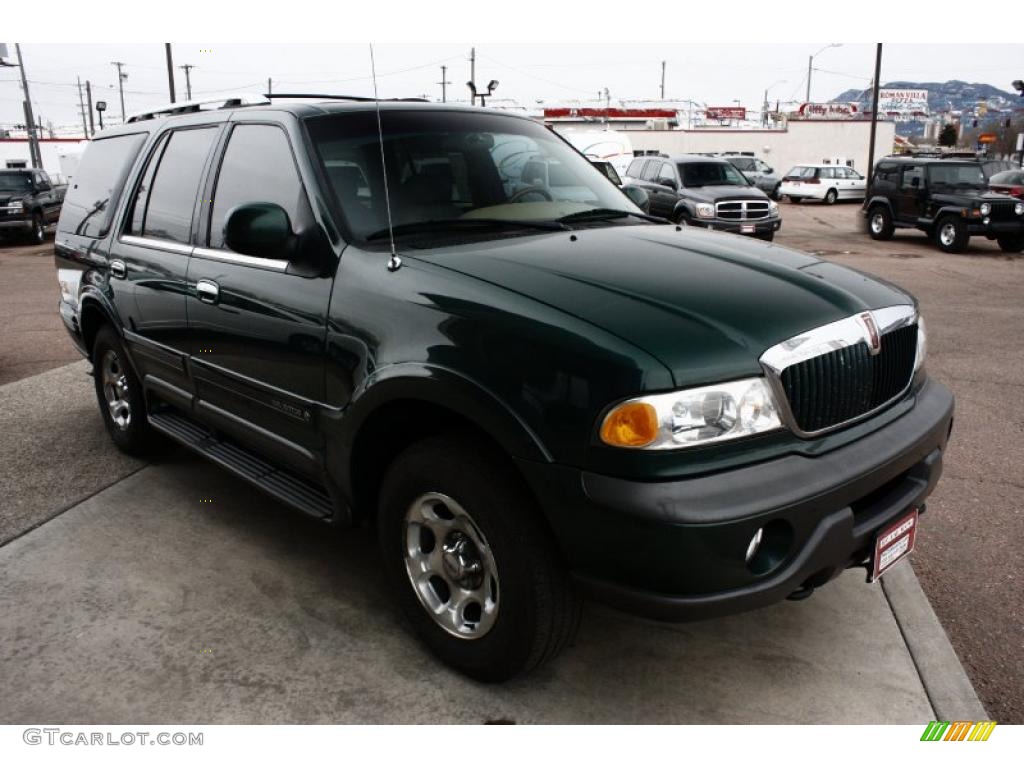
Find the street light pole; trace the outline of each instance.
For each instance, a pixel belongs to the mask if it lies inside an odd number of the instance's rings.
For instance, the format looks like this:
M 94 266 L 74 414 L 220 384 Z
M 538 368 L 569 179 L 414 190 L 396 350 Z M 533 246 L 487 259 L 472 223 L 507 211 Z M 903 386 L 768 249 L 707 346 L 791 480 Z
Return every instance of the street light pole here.
M 15 48 L 18 58 L 18 62 L 24 95 L 25 95 L 24 106 L 26 122 L 26 128 L 29 141 L 30 153 L 33 167 L 42 168 L 42 162 L 34 118 L 29 88 L 24 66 L 23 56 L 20 47 L 20 43 L 15 43 Z
M 841 47 L 841 44 L 837 44 L 833 43 L 821 49 L 814 54 L 809 56 L 807 77 L 806 96 L 805 102 L 810 103 L 811 97 L 811 86 L 813 66 L 813 59 L 830 48 Z
M 165 43 L 165 49 L 167 69 L 170 100 L 172 104 L 176 102 L 175 85 L 174 80 L 172 51 L 170 43 Z

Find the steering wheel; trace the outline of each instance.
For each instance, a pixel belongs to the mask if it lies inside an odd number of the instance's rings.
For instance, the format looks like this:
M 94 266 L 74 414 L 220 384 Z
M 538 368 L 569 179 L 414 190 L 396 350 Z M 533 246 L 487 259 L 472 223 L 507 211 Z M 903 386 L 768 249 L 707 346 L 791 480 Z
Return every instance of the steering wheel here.
M 507 202 L 511 203 L 518 202 L 520 198 L 528 194 L 535 193 L 540 195 L 548 201 L 553 202 L 554 200 L 553 195 L 545 188 L 538 186 L 530 186 L 521 189 L 512 194 L 508 199 Z

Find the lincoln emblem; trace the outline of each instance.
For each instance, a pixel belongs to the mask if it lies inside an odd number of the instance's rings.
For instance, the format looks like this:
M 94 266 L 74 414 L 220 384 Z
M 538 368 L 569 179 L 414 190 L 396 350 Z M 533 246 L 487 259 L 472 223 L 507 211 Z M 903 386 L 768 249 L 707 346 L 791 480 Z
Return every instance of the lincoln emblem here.
M 869 350 L 871 355 L 877 355 L 881 350 L 881 341 L 879 332 L 871 312 L 865 312 L 859 316 L 867 332 L 867 339 Z

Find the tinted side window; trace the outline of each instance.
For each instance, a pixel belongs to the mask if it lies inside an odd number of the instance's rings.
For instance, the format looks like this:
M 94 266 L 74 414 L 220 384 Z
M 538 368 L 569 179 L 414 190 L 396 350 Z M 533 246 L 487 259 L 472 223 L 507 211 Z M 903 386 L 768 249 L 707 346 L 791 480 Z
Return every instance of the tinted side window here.
M 641 159 L 634 159 L 629 165 L 625 174 L 633 178 L 638 178 L 644 161 Z
M 128 223 L 125 227 L 125 234 L 141 235 L 144 230 L 146 209 L 155 173 L 167 144 L 167 140 L 170 134 L 164 134 L 158 141 L 148 160 L 146 167 L 141 176 L 134 193 L 134 199 L 127 217 Z
M 652 181 L 656 179 L 661 163 L 657 161 L 648 161 L 642 173 L 641 178 L 646 181 Z
M 83 236 L 96 238 L 104 236 L 110 227 L 111 219 L 122 187 L 134 161 L 148 134 L 140 133 L 101 139 L 91 142 L 83 155 L 74 177 L 74 183 L 68 191 L 62 209 L 59 226 L 59 230 Z
M 901 189 L 919 189 L 923 184 L 923 166 L 919 165 L 905 165 L 903 171 L 901 185 Z
M 294 227 L 300 218 L 300 202 L 303 190 L 285 131 L 275 126 L 242 124 L 233 128 L 221 165 L 214 195 L 209 238 L 209 248 L 224 248 L 223 230 L 226 214 L 236 205 L 252 202 L 266 202 L 278 204 L 286 211 Z
M 892 184 L 896 184 L 899 176 L 899 165 L 892 163 L 881 163 L 876 167 L 875 176 L 875 183 Z
M 183 129 L 172 132 L 165 148 L 150 189 L 141 232 L 142 236 L 184 243 L 189 243 L 192 219 L 200 181 L 207 158 L 218 131 L 215 127 L 195 129 Z

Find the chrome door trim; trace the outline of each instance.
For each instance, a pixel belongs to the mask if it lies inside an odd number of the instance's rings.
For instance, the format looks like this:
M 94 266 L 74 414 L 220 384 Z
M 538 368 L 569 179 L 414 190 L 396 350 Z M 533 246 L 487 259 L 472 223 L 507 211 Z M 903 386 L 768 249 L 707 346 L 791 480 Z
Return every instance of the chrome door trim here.
M 289 261 L 283 260 L 271 259 L 249 256 L 225 250 L 196 247 L 192 253 L 194 257 L 255 267 L 279 272 L 283 272 L 287 269 Z
M 193 246 L 167 240 L 129 235 L 122 235 L 118 241 L 124 244 L 155 249 L 187 256 L 192 254 L 193 250 Z

